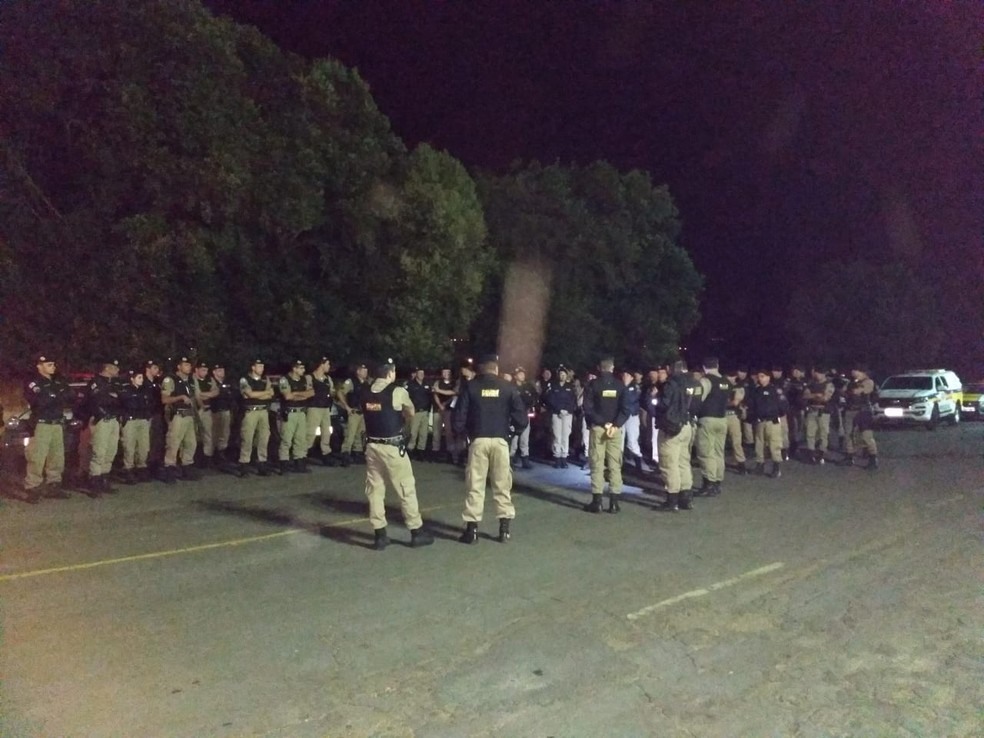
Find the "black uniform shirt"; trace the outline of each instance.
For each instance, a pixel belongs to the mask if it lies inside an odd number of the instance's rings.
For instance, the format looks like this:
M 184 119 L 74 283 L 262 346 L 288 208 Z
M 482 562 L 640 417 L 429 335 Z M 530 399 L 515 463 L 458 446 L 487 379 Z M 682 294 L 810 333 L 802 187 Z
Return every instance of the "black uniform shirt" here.
M 46 378 L 39 374 L 26 385 L 25 392 L 26 399 L 31 409 L 33 420 L 57 421 L 63 419 L 64 411 L 70 403 L 69 387 L 56 378 Z
M 121 388 L 119 392 L 119 399 L 123 416 L 128 419 L 150 419 L 153 410 L 151 406 L 150 397 L 147 393 L 143 391 L 143 385 L 139 387 L 134 386 L 131 382 L 127 382 Z
M 459 433 L 467 432 L 471 438 L 500 438 L 508 440 L 511 428 L 521 432 L 528 424 L 526 407 L 515 386 L 493 374 L 483 374 L 462 385 L 454 417 L 454 428 Z
M 221 383 L 216 379 L 216 386 L 218 393 L 211 401 L 211 408 L 213 412 L 228 411 L 234 408 L 237 400 L 237 396 L 230 381 L 223 380 Z
M 777 422 L 780 416 L 784 414 L 785 399 L 781 389 L 771 384 L 764 386 L 758 386 L 753 390 L 749 407 L 752 417 L 758 421 L 772 421 Z
M 413 378 L 407 382 L 406 388 L 414 408 L 415 412 L 429 412 L 432 404 L 432 388 L 425 384 L 417 381 L 416 378 Z
M 583 400 L 583 408 L 585 419 L 589 426 L 604 426 L 609 423 L 617 427 L 622 427 L 628 418 L 629 414 L 624 398 L 625 392 L 625 385 L 614 377 L 611 372 L 602 371 L 598 377 L 590 382 L 584 391 Z
M 568 382 L 561 383 L 559 381 L 551 385 L 545 396 L 545 404 L 548 411 L 554 414 L 558 414 L 562 412 L 567 412 L 573 414 L 577 407 L 577 403 L 572 383 Z
M 97 421 L 106 418 L 118 417 L 121 413 L 118 395 L 119 387 L 115 380 L 102 375 L 97 375 L 90 383 L 88 389 L 89 407 L 92 418 Z

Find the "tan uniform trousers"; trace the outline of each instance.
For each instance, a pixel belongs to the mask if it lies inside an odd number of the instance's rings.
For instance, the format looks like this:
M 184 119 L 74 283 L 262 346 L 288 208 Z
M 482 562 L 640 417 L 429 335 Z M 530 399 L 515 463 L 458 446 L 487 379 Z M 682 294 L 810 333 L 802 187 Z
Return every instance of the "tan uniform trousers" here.
M 320 450 L 323 456 L 328 456 L 331 452 L 331 415 L 330 408 L 318 407 L 307 407 L 306 412 L 306 424 L 308 451 L 317 443 L 320 443 Z
M 368 443 L 366 449 L 366 479 L 365 490 L 369 505 L 369 517 L 374 530 L 385 528 L 387 523 L 384 499 L 388 487 L 393 488 L 399 500 L 404 521 L 408 530 L 415 530 L 421 527 L 423 523 L 419 511 L 414 478 L 411 462 L 408 456 L 401 456 L 398 447 L 384 444 Z
M 754 424 L 746 420 L 741 421 L 742 435 L 742 442 L 746 445 L 753 445 L 755 437 L 754 428 Z
M 147 419 L 129 419 L 123 425 L 121 431 L 121 443 L 123 450 L 123 467 L 127 470 L 147 468 L 150 445 L 150 429 L 151 421 Z
M 757 422 L 755 426 L 755 459 L 757 464 L 765 464 L 765 450 L 768 449 L 772 462 L 782 462 L 782 423 L 769 420 Z
M 364 445 L 363 436 L 365 425 L 364 416 L 360 413 L 350 413 L 348 417 L 344 438 L 340 450 L 341 453 L 362 452 Z
M 62 423 L 42 423 L 38 422 L 26 450 L 27 465 L 24 488 L 28 490 L 36 488 L 46 481 L 50 483 L 61 483 L 65 465 L 64 440 L 64 429 Z
M 845 410 L 844 415 L 844 424 L 845 452 L 850 456 L 854 454 L 858 445 L 862 446 L 869 456 L 877 456 L 877 445 L 875 441 L 873 429 L 859 430 L 858 425 L 860 410 Z
M 254 448 L 256 449 L 257 461 L 263 463 L 267 462 L 270 433 L 269 414 L 266 408 L 246 411 L 242 419 L 240 435 L 241 439 L 239 463 L 244 464 L 250 463 Z
M 176 412 L 169 422 L 165 443 L 164 467 L 173 467 L 177 465 L 179 454 L 182 467 L 194 465 L 194 457 L 197 445 L 196 425 L 195 418 L 192 414 L 181 414 Z
M 91 456 L 89 466 L 90 478 L 111 473 L 113 463 L 119 448 L 120 424 L 116 417 L 91 423 Z
M 231 434 L 232 414 L 231 410 L 213 410 L 211 414 L 212 416 L 212 434 L 214 445 L 214 450 L 220 453 L 225 451 L 228 447 Z
M 419 450 L 426 450 L 429 431 L 430 415 L 429 411 L 416 411 L 409 425 L 409 438 L 408 449 Z
M 727 427 L 726 439 L 730 442 L 736 463 L 742 465 L 746 464 L 746 458 L 743 446 L 742 424 L 740 418 L 735 414 L 726 414 L 725 418 Z
M 830 415 L 827 411 L 821 412 L 807 409 L 805 415 L 806 446 L 809 451 L 818 451 L 822 453 L 828 451 L 830 422 Z
M 452 410 L 448 408 L 444 410 L 434 412 L 434 421 L 432 444 L 432 451 L 440 451 L 441 445 L 441 438 L 443 434 L 448 452 L 453 452 L 455 449 L 453 428 L 452 425 Z
M 616 428 L 611 438 L 607 437 L 603 426 L 593 426 L 590 430 L 589 462 L 590 466 L 591 494 L 596 495 L 603 494 L 604 490 L 606 468 L 608 472 L 609 489 L 612 495 L 617 495 L 621 494 L 623 484 L 622 475 L 623 450 L 622 429 Z
M 684 425 L 681 431 L 674 436 L 670 436 L 664 431 L 660 431 L 658 435 L 659 453 L 659 467 L 667 493 L 672 494 L 677 494 L 684 490 L 690 490 L 693 486 L 693 480 L 690 451 L 693 433 L 693 428 L 689 423 Z
M 779 421 L 781 432 L 781 449 L 788 449 L 790 445 L 790 441 L 789 426 L 787 416 L 781 415 Z
M 304 409 L 292 409 L 287 411 L 286 418 L 282 424 L 281 431 L 281 439 L 279 449 L 279 461 L 287 461 L 293 459 L 305 459 L 309 448 L 307 440 L 307 424 Z
M 573 414 L 570 412 L 551 414 L 552 450 L 552 454 L 555 459 L 566 459 L 569 454 L 569 443 L 573 425 Z
M 727 435 L 727 420 L 723 417 L 704 417 L 699 419 L 698 423 L 696 443 L 699 463 L 704 478 L 712 482 L 720 482 L 724 480 L 725 466 L 725 447 Z
M 207 457 L 211 457 L 214 451 L 213 438 L 213 421 L 211 409 L 197 409 L 197 424 L 196 433 L 199 437 L 203 455 Z
M 511 519 L 515 517 L 515 509 L 511 500 L 512 474 L 508 441 L 501 438 L 474 438 L 469 447 L 466 474 L 467 490 L 463 518 L 464 522 L 481 522 L 483 514 L 487 482 L 491 486 L 496 515 L 500 519 Z

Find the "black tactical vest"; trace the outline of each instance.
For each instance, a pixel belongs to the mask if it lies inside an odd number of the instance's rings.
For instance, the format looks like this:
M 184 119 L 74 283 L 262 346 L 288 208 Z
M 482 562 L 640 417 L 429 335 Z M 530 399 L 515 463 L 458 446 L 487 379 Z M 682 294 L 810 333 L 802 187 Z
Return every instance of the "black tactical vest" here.
M 808 400 L 808 406 L 815 408 L 825 408 L 829 402 L 812 396 L 819 395 L 822 397 L 826 392 L 828 383 L 827 381 L 822 381 L 818 382 L 808 383 L 807 388 L 812 398 Z
M 588 390 L 592 393 L 593 407 L 595 422 L 599 425 L 614 422 L 619 410 L 621 395 L 624 391 L 624 384 L 616 379 L 612 374 L 606 372 L 593 380 Z
M 250 390 L 254 392 L 265 392 L 268 388 L 268 381 L 266 377 L 255 378 L 251 375 L 247 375 L 243 379 L 247 384 Z M 248 406 L 254 406 L 269 405 L 271 400 L 267 399 L 263 400 L 252 398 L 243 398 Z
M 314 391 L 314 396 L 308 401 L 309 407 L 322 408 L 329 408 L 333 405 L 332 392 L 332 385 L 330 377 L 326 374 L 323 379 L 319 379 L 314 375 L 310 375 L 312 380 L 312 388 Z
M 306 379 L 303 375 L 300 379 L 294 379 L 289 373 L 282 378 L 287 382 L 290 392 L 304 392 L 308 389 Z M 308 404 L 307 400 L 283 400 L 284 406 L 290 408 L 295 408 L 304 407 Z
M 707 375 L 710 385 L 707 395 L 703 399 L 700 409 L 700 417 L 723 418 L 733 389 L 731 383 L 725 378 L 712 375 Z
M 367 389 L 363 392 L 363 398 L 361 406 L 364 416 L 367 436 L 371 438 L 393 438 L 402 434 L 404 423 L 402 412 L 393 408 L 393 394 L 396 388 L 395 383 L 391 383 L 380 392 L 372 392 Z
M 362 403 L 363 393 L 368 394 L 369 385 L 365 382 L 360 382 L 354 378 L 352 388 L 346 395 L 346 401 L 349 407 L 355 409 L 359 409 Z

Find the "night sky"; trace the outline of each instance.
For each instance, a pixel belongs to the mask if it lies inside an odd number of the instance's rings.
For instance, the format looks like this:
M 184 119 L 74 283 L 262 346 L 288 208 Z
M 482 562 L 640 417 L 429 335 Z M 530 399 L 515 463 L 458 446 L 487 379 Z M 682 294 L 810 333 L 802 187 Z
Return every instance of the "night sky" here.
M 310 57 L 330 55 L 359 70 L 396 131 L 410 146 L 423 140 L 447 150 L 469 166 L 501 170 L 515 159 L 583 163 L 602 158 L 623 169 L 642 168 L 671 187 L 685 224 L 682 241 L 707 279 L 701 324 L 689 342 L 703 348 L 711 336 L 724 337 L 720 352 L 747 359 L 786 355 L 785 308 L 790 294 L 825 261 L 906 259 L 921 268 L 934 253 L 980 270 L 984 208 L 981 38 L 984 25 L 984 2 L 907 2 L 728 3 L 434 2 L 256 2 L 248 0 L 210 0 L 209 6 L 258 27 L 284 48 Z

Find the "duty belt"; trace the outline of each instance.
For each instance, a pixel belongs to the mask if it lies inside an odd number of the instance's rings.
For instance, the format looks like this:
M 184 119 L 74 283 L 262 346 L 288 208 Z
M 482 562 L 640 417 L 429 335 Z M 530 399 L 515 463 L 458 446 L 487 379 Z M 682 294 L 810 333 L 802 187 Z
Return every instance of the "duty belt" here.
M 61 425 L 63 421 L 62 419 L 52 420 L 38 419 L 36 424 L 57 425 Z
M 352 414 L 357 414 L 355 415 L 363 414 L 362 410 L 353 409 L 349 411 L 351 415 Z
M 287 413 L 302 412 L 306 409 L 303 407 L 290 407 L 286 408 Z
M 190 417 L 194 414 L 194 410 L 184 408 L 180 408 L 175 411 L 175 415 L 183 417 Z
M 245 410 L 248 412 L 260 410 L 266 410 L 268 406 L 264 405 L 255 405 L 251 406 L 246 406 Z
M 738 412 L 734 409 L 726 409 L 725 414 L 727 416 L 736 416 Z
M 367 442 L 371 444 L 375 444 L 395 446 L 401 446 L 404 442 L 403 436 L 394 436 L 396 437 L 382 438 L 368 438 Z
M 822 414 L 826 414 L 830 412 L 828 408 L 824 407 L 809 406 L 805 409 L 809 412 Z

